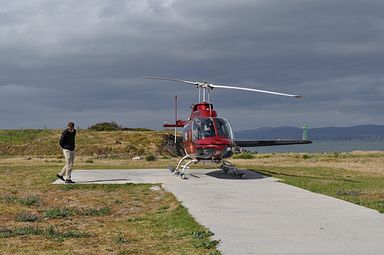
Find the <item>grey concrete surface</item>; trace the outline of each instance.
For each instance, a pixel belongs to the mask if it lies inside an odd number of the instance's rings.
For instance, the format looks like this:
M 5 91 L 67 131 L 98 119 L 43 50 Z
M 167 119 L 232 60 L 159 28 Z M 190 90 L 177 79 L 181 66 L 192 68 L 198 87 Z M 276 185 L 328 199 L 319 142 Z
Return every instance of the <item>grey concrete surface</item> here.
M 170 174 L 169 170 L 161 169 L 138 169 L 136 170 L 80 170 L 72 172 L 73 180 L 80 184 L 97 183 L 161 183 L 164 188 L 173 193 L 199 222 L 215 233 L 214 239 L 221 239 L 219 250 L 224 254 L 353 254 L 384 254 L 384 215 L 372 210 L 330 197 L 317 194 L 281 183 L 273 178 L 265 177 L 253 172 L 245 171 L 245 178 L 241 179 L 233 178 L 224 174 L 218 170 L 191 170 L 186 181 Z M 59 179 L 56 183 L 62 183 Z

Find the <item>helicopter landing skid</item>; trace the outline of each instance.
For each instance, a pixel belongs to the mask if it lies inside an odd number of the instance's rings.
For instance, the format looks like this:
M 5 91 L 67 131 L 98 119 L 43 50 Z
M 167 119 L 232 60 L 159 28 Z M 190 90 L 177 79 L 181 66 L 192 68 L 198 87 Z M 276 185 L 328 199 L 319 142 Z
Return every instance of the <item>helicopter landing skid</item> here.
M 225 174 L 229 174 L 229 175 L 241 178 L 244 176 L 244 173 L 240 173 L 236 167 L 234 165 L 227 161 L 222 161 L 222 164 L 218 167 L 223 170 Z
M 173 175 L 178 175 L 183 179 L 187 179 L 186 175 L 189 169 L 190 164 L 194 163 L 195 164 L 199 162 L 199 160 L 195 159 L 193 159 L 188 155 L 186 155 L 180 160 L 176 168 L 174 168 L 170 166 L 169 169 Z M 184 165 L 182 165 L 182 162 L 189 157 L 192 160 L 190 160 Z

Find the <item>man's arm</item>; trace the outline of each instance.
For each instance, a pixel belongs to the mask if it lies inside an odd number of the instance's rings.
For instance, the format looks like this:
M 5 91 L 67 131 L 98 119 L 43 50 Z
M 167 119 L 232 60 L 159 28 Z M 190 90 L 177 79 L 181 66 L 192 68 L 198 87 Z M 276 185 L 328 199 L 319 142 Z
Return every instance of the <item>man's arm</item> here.
M 65 139 L 67 132 L 67 130 L 64 130 L 66 131 L 62 131 L 64 132 L 62 133 L 60 138 L 59 143 L 62 149 L 64 147 L 65 143 Z

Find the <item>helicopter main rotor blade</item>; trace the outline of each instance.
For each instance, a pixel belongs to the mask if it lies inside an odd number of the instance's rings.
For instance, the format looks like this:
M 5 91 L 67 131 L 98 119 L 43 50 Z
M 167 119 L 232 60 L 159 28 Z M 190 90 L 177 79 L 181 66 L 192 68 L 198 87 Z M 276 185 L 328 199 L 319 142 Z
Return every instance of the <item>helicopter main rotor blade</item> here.
M 198 82 L 196 82 L 184 80 L 177 79 L 164 77 L 148 76 L 142 76 L 143 78 L 152 79 L 164 80 L 175 81 L 181 82 L 189 84 L 192 84 L 198 86 L 201 84 Z
M 212 84 L 205 82 L 196 82 L 171 78 L 166 77 L 146 76 L 142 76 L 143 78 L 152 79 L 165 80 L 181 82 L 195 85 L 196 87 L 208 89 L 209 88 L 211 89 L 216 88 L 231 89 L 249 91 L 261 93 L 276 95 L 291 97 L 298 98 L 303 98 L 302 96 L 282 93 L 271 91 L 262 90 L 249 88 L 240 87 L 223 85 L 216 84 Z
M 231 89 L 249 91 L 263 93 L 268 94 L 284 96 L 298 98 L 303 98 L 303 97 L 299 95 L 295 95 L 282 93 L 270 91 L 256 89 L 240 87 L 230 86 L 213 84 L 209 84 L 210 87 L 215 88 Z

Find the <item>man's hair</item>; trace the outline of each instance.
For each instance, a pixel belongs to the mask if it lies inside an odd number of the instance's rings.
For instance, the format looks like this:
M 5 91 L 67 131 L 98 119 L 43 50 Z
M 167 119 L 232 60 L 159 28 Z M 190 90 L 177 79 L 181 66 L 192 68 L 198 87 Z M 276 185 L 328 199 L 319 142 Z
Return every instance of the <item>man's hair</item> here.
M 68 122 L 68 126 L 67 124 L 68 127 L 74 128 L 74 122 Z

